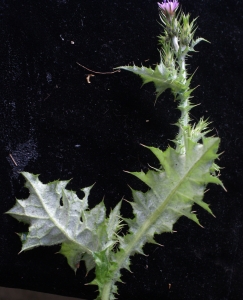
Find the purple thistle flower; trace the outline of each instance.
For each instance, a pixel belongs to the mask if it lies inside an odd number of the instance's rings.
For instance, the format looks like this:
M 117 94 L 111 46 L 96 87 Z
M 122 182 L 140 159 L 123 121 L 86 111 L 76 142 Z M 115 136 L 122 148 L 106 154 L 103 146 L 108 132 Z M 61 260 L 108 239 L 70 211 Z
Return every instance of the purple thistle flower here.
M 163 0 L 163 3 L 159 3 L 158 1 L 158 5 L 161 10 L 165 16 L 170 18 L 175 15 L 174 14 L 179 5 L 179 2 L 176 0 Z

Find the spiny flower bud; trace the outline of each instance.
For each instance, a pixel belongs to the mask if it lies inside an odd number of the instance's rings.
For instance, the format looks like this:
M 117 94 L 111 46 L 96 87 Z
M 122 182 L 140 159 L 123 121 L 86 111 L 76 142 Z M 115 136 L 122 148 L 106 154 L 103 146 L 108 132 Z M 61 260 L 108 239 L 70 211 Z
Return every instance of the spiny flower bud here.
M 182 14 L 182 19 L 180 32 L 180 40 L 182 45 L 187 46 L 190 44 L 194 34 L 196 28 L 195 27 L 194 23 L 196 19 L 194 19 L 190 24 L 190 19 L 189 21 L 190 16 L 189 14 L 187 15 Z

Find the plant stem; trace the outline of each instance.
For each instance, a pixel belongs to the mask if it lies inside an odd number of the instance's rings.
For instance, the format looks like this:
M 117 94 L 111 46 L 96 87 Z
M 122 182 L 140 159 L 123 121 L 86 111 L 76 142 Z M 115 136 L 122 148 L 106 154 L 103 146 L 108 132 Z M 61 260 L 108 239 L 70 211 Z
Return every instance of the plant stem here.
M 176 54 L 178 52 L 179 48 L 178 41 L 178 37 L 174 36 L 172 38 L 172 43 L 174 47 Z
M 111 287 L 113 282 L 113 280 L 105 284 L 104 285 L 102 290 L 101 299 L 102 300 L 109 300 L 110 298 L 111 291 Z
M 189 112 L 190 108 L 189 107 L 190 103 L 189 101 L 189 97 L 185 97 L 185 94 L 186 90 L 185 92 L 178 95 L 180 103 L 178 108 L 180 109 L 181 113 L 181 117 L 180 117 L 178 122 L 179 128 L 179 132 L 177 138 L 177 145 L 176 150 L 180 152 L 181 154 L 185 154 L 186 150 L 186 131 L 188 130 L 189 120 L 190 122 Z M 185 51 L 185 46 L 179 44 L 179 41 L 177 36 L 173 36 L 172 39 L 172 44 L 174 49 L 175 55 L 177 58 L 178 63 L 180 70 L 181 75 L 182 73 L 182 84 L 186 84 L 187 78 L 186 66 L 185 59 L 185 54 L 183 54 L 184 49 Z
M 186 97 L 185 94 L 187 90 L 183 91 L 185 92 L 178 94 L 180 103 L 178 107 L 180 109 L 181 113 L 181 117 L 180 117 L 178 122 L 179 128 L 179 132 L 177 137 L 177 141 L 178 141 L 176 150 L 180 152 L 181 154 L 185 154 L 186 150 L 186 146 L 187 132 L 190 119 L 189 114 L 190 106 L 189 97 Z M 182 83 L 186 85 L 187 77 L 185 59 L 184 55 L 180 55 L 178 59 L 178 62 L 182 76 Z

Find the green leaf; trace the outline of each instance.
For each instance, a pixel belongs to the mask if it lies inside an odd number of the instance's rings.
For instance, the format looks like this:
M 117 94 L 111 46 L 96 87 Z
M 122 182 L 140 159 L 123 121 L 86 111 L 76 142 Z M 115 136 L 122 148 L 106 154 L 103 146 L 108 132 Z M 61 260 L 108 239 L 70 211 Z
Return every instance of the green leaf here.
M 87 272 L 87 273 L 96 266 L 92 255 L 84 252 L 82 248 L 80 246 L 73 244 L 75 243 L 64 242 L 63 244 L 62 242 L 61 248 L 59 252 L 60 254 L 64 255 L 67 259 L 69 265 L 76 273 L 76 271 L 79 267 L 80 261 L 83 260 L 84 260 Z
M 129 230 L 128 234 L 120 239 L 120 251 L 114 254 L 113 258 L 113 262 L 117 264 L 117 269 L 125 268 L 129 270 L 129 257 L 136 253 L 143 254 L 143 247 L 147 242 L 152 243 L 157 243 L 154 239 L 155 234 L 160 234 L 164 232 L 173 232 L 173 226 L 181 216 L 185 216 L 200 225 L 198 218 L 192 210 L 194 203 L 202 207 L 212 215 L 212 212 L 208 205 L 203 200 L 206 185 L 210 182 L 223 185 L 219 178 L 210 173 L 215 160 L 218 156 L 217 152 L 220 142 L 219 138 L 203 138 L 203 143 L 196 143 L 189 139 L 187 142 L 186 154 L 181 154 L 170 147 L 163 151 L 153 147 L 148 147 L 155 155 L 158 159 L 161 165 L 160 169 L 156 170 L 150 170 L 146 173 L 142 172 L 132 172 L 131 174 L 144 182 L 150 189 L 145 193 L 132 189 L 133 198 L 134 202 L 130 202 L 135 216 L 133 219 L 125 219 L 129 226 Z M 120 281 L 120 273 L 115 270 L 113 275 L 112 286 L 114 285 L 114 278 Z
M 44 184 L 39 180 L 38 176 L 25 172 L 22 173 L 26 180 L 25 186 L 29 189 L 30 194 L 27 200 L 18 200 L 14 207 L 7 212 L 18 220 L 30 225 L 28 234 L 19 234 L 23 243 L 21 251 L 28 250 L 38 246 L 49 246 L 58 244 L 62 244 L 60 251 L 66 258 L 70 267 L 76 271 L 79 266 L 80 260 L 84 260 L 88 272 L 95 266 L 94 257 L 94 253 L 108 249 L 109 251 L 117 242 L 117 231 L 121 228 L 119 212 L 120 208 L 120 202 L 115 208 L 108 219 L 106 217 L 106 209 L 103 201 L 92 209 L 88 209 L 88 197 L 92 187 L 83 188 L 84 195 L 83 199 L 79 199 L 75 192 L 70 191 L 65 188 L 69 181 L 55 181 L 51 183 Z
M 161 63 L 161 64 L 156 66 L 155 70 L 143 66 L 141 67 L 133 66 L 129 66 L 119 67 L 119 69 L 123 69 L 129 71 L 130 71 L 138 75 L 142 78 L 144 84 L 151 82 L 153 82 L 155 86 L 156 90 L 156 100 L 166 89 L 170 88 L 171 82 L 174 80 L 171 77 L 170 72 L 168 72 L 167 68 Z

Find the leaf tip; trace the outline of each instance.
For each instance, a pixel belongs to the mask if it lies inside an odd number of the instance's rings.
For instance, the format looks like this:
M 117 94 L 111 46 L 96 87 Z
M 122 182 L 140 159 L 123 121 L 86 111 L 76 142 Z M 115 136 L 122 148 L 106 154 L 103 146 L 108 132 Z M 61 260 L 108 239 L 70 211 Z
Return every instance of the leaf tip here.
M 132 173 L 129 171 L 123 170 L 123 172 L 130 174 Z

